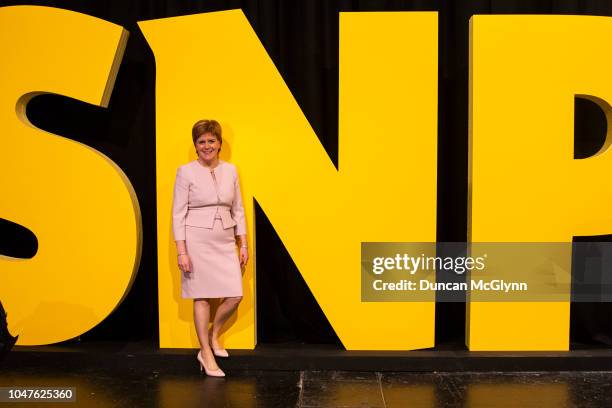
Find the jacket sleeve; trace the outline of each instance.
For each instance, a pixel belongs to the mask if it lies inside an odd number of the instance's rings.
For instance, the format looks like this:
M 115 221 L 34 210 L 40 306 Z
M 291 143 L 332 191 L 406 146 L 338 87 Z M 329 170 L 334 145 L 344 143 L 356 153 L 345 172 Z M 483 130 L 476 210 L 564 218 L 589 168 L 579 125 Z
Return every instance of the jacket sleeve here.
M 174 188 L 172 213 L 173 221 L 173 233 L 175 241 L 185 240 L 185 224 L 188 208 L 189 184 L 184 175 L 184 170 L 178 167 Z
M 247 229 L 246 231 L 245 214 L 242 199 L 238 176 L 236 168 L 234 166 L 234 175 L 233 179 L 234 187 L 234 197 L 231 209 L 232 217 L 236 223 L 235 230 L 235 235 L 246 235 Z

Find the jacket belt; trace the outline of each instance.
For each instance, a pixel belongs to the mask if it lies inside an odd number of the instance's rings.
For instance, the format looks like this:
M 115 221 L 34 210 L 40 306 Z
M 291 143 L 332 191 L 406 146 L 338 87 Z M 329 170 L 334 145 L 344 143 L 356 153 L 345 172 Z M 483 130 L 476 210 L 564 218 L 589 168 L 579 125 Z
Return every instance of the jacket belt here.
M 222 206 L 214 205 L 216 206 L 199 207 L 189 208 L 187 213 L 185 225 L 212 229 L 216 215 L 219 215 L 224 229 L 230 228 L 236 226 L 236 221 L 231 217 L 230 206 Z

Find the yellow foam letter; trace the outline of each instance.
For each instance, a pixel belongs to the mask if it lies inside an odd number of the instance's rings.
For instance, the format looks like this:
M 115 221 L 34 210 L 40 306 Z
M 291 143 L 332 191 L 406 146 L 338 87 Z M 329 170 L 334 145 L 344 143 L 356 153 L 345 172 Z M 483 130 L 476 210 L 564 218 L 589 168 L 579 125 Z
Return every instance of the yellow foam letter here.
M 612 101 L 612 57 L 609 52 L 609 40 L 612 36 L 612 19 L 607 17 L 575 16 L 474 16 L 471 22 L 470 93 L 471 128 L 470 165 L 471 201 L 471 240 L 477 242 L 571 242 L 574 235 L 596 235 L 612 233 L 612 183 L 605 181 L 612 170 L 612 159 L 606 150 L 609 143 L 594 157 L 581 160 L 573 160 L 573 121 L 574 99 L 577 94 L 594 97 L 609 115 L 609 106 L 604 101 Z M 473 303 L 468 305 L 467 341 L 470 350 L 567 350 L 569 343 L 569 292 L 566 302 Z M 571 270 L 570 258 L 565 256 L 563 269 Z
M 25 108 L 30 98 L 42 92 L 68 96 L 94 105 L 107 106 L 127 38 L 127 32 L 118 26 L 83 14 L 47 7 L 17 6 L 0 9 L 0 134 L 0 163 L 2 198 L 0 202 L 0 216 L 30 229 L 38 239 L 38 251 L 34 257 L 26 260 L 0 256 L 0 298 L 7 310 L 11 333 L 19 335 L 19 345 L 37 345 L 63 341 L 77 336 L 92 328 L 110 314 L 127 292 L 138 268 L 141 243 L 140 213 L 136 197 L 130 183 L 120 169 L 108 158 L 88 146 L 37 129 L 26 119 Z
M 242 12 L 236 10 L 148 21 L 139 23 L 156 57 L 157 154 L 160 339 L 161 347 L 198 347 L 192 323 L 191 303 L 180 300 L 180 284 L 174 245 L 170 234 L 172 187 L 177 166 L 195 158 L 190 137 L 191 125 L 199 118 L 217 118 L 225 128 L 222 157 L 238 165 L 245 199 L 249 239 L 253 240 L 253 196 L 260 203 L 346 349 L 414 349 L 434 346 L 434 303 L 362 303 L 360 299 L 360 242 L 365 241 L 435 241 L 436 206 L 437 74 L 437 13 L 341 13 L 340 18 L 339 169 L 335 168 Z M 255 345 L 254 275 L 251 262 L 244 276 L 245 296 L 225 343 L 228 347 L 251 348 Z

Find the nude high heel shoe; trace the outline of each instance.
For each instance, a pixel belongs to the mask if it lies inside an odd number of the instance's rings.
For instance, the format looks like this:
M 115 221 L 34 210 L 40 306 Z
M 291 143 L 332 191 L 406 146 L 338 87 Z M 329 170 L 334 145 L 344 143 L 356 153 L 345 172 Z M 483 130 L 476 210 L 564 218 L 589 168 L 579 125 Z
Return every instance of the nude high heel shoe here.
M 224 349 L 215 349 L 211 347 L 213 354 L 217 357 L 223 358 L 227 358 L 229 357 L 229 353 Z
M 222 348 L 217 349 L 213 347 L 212 342 L 212 334 L 209 334 L 209 342 L 211 349 L 216 357 L 224 358 L 228 358 L 229 356 L 229 354 L 226 349 Z
M 207 376 L 216 377 L 225 377 L 225 373 L 220 369 L 212 370 L 207 369 L 207 368 L 201 355 L 201 351 L 199 351 L 197 355 L 197 360 L 199 361 L 200 365 L 200 370 L 201 372 L 205 372 Z

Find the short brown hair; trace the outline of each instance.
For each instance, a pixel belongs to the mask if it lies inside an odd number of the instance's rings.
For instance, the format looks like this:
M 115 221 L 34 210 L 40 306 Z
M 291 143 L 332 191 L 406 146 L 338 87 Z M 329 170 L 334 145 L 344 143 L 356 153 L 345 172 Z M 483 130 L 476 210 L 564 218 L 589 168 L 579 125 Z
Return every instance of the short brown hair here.
M 192 139 L 195 146 L 195 144 L 197 139 L 204 134 L 209 133 L 216 137 L 218 141 L 222 144 L 222 129 L 220 124 L 215 120 L 199 120 L 193 125 L 192 132 Z

